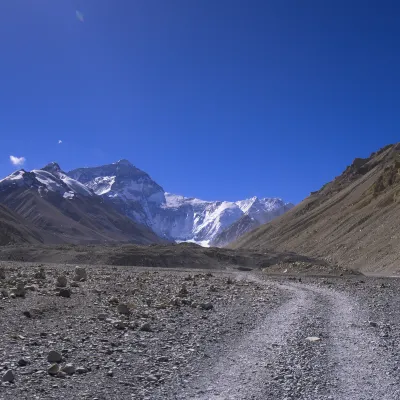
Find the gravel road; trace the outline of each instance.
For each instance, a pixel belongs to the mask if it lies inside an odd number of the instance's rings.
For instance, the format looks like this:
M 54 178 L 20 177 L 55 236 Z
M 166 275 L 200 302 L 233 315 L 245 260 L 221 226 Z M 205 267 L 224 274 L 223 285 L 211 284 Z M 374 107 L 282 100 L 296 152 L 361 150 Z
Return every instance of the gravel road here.
M 359 277 L 302 278 L 280 277 L 266 277 L 261 273 L 230 271 L 161 270 L 129 267 L 86 266 L 87 277 L 75 282 L 76 267 L 66 265 L 32 265 L 28 263 L 2 263 L 0 270 L 0 399 L 118 399 L 167 400 L 277 399 L 400 400 L 400 382 L 398 370 L 400 359 L 400 280 Z M 58 287 L 60 276 L 65 278 L 66 288 Z M 22 281 L 25 294 L 19 297 Z
M 394 400 L 400 398 L 400 382 L 398 371 L 397 342 L 390 324 L 380 324 L 370 319 L 373 315 L 367 303 L 355 298 L 344 291 L 335 290 L 329 286 L 321 285 L 321 281 L 317 279 L 317 283 L 274 283 L 287 297 L 287 301 L 277 308 L 267 313 L 263 321 L 244 338 L 233 345 L 226 354 L 209 363 L 210 367 L 201 378 L 191 384 L 191 390 L 184 389 L 176 394 L 175 399 L 219 400 L 238 399 L 311 399 L 359 400 L 388 399 Z M 262 280 L 249 276 L 248 279 L 263 284 Z M 392 346 L 387 345 L 391 341 Z

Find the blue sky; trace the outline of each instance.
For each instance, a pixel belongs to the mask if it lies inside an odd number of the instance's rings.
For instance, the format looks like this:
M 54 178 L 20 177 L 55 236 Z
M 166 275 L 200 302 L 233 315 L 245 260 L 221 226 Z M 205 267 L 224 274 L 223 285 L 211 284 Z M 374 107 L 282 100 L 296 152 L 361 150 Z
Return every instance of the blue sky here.
M 366 156 L 386 144 L 399 141 L 400 71 L 400 5 L 397 1 L 287 0 L 30 0 L 2 0 L 0 4 L 1 89 L 0 94 L 0 177 L 17 169 L 10 163 L 9 156 L 25 157 L 25 169 L 38 168 L 50 161 L 58 161 L 64 170 L 107 163 L 126 158 L 149 174 L 168 191 L 201 198 L 235 200 L 254 196 L 278 196 L 296 203 L 339 174 L 357 156 Z M 84 15 L 84 23 L 77 18 L 76 10 Z

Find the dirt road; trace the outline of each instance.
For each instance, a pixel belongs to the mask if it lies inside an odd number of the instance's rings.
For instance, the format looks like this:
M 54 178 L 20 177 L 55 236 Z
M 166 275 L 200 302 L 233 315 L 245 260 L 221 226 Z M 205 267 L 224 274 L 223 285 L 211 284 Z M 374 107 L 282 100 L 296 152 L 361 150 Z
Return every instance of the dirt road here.
M 266 313 L 264 320 L 243 339 L 232 345 L 226 353 L 213 359 L 208 370 L 187 388 L 177 392 L 175 398 L 180 399 L 216 400 L 239 399 L 325 399 L 346 400 L 389 399 L 394 400 L 400 398 L 400 386 L 397 368 L 397 355 L 393 346 L 388 345 L 390 326 L 383 326 L 372 320 L 368 306 L 361 301 L 343 292 L 319 285 L 299 283 L 275 283 L 288 296 L 288 300 L 278 308 Z

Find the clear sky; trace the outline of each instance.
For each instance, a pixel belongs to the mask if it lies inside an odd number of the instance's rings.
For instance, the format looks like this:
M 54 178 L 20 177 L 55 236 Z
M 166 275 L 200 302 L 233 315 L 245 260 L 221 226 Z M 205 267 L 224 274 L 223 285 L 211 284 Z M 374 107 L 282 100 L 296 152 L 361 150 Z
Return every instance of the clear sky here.
M 237 200 L 253 196 L 277 196 L 296 203 L 339 174 L 357 156 L 366 156 L 386 144 L 399 141 L 400 113 L 400 5 L 399 1 L 336 0 L 0 0 L 0 177 L 18 168 L 10 164 L 10 155 L 26 158 L 24 169 L 39 168 L 51 161 L 58 161 L 64 170 L 113 162 L 124 157 L 148 173 L 167 191 L 207 199 Z

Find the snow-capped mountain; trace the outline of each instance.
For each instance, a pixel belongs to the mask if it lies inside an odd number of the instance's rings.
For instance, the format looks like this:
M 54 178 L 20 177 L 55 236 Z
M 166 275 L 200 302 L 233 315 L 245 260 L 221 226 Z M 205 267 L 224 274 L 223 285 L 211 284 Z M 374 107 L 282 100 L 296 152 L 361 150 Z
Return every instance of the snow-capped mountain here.
M 209 241 L 223 229 L 237 220 L 243 213 L 237 204 L 232 202 L 218 201 L 205 201 L 194 198 L 184 198 L 186 197 L 166 193 L 166 202 L 157 210 L 153 216 L 153 230 L 157 233 L 162 236 L 171 238 L 175 240 L 192 240 L 196 242 L 205 242 Z
M 257 226 L 268 221 L 294 206 L 277 198 L 260 198 L 255 197 L 237 202 L 221 201 L 206 201 L 194 198 L 190 198 L 165 192 L 149 175 L 136 167 L 126 160 L 121 160 L 115 163 L 98 167 L 88 168 L 81 168 L 70 171 L 67 175 L 83 184 L 97 195 L 104 197 L 111 201 L 118 210 L 135 221 L 146 225 L 161 237 L 171 240 L 182 241 L 193 241 L 205 245 L 210 244 L 227 228 L 245 216 L 249 216 L 251 221 L 256 221 Z
M 97 167 L 85 168 L 79 168 L 68 172 L 68 176 L 78 181 L 98 195 L 109 199 L 119 211 L 133 220 L 142 224 L 152 227 L 153 223 L 152 217 L 155 208 L 159 207 L 166 202 L 163 188 L 153 181 L 148 174 L 135 167 L 128 161 L 123 159 L 115 163 Z
M 22 187 L 31 188 L 36 188 L 39 193 L 50 192 L 59 193 L 65 198 L 72 198 L 77 195 L 84 196 L 94 196 L 93 192 L 84 185 L 68 176 L 62 171 L 57 163 L 50 163 L 42 169 L 29 172 L 22 169 L 15 172 L 0 181 L 0 191 L 12 188 Z
M 285 203 L 280 199 L 258 199 L 257 198 L 252 202 L 252 206 L 248 208 L 244 215 L 213 238 L 212 245 L 219 247 L 222 247 L 240 238 L 241 236 L 265 223 L 269 222 L 294 207 L 293 203 Z M 266 200 L 271 200 L 266 202 Z
M 28 172 L 22 169 L 13 173 L 0 181 L 0 202 L 15 212 L 26 221 L 26 227 L 30 226 L 37 231 L 37 236 L 45 243 L 82 243 L 127 242 L 145 244 L 157 243 L 164 241 L 147 226 L 141 225 L 117 211 L 113 205 L 92 191 L 91 188 L 73 179 L 62 171 L 57 163 L 51 163 L 40 169 Z

